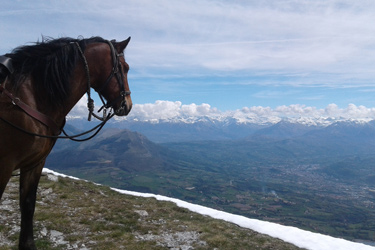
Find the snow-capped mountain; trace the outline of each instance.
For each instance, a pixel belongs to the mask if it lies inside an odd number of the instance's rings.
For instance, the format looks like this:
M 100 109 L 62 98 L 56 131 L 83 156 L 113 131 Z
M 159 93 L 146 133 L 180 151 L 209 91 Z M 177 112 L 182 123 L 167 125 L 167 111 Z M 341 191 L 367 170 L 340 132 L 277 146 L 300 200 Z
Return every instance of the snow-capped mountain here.
M 271 128 L 277 124 L 278 127 L 294 124 L 309 130 L 313 128 L 325 128 L 335 124 L 344 123 L 351 124 L 351 126 L 368 124 L 375 119 L 375 109 L 361 106 L 350 105 L 344 109 L 340 109 L 334 104 L 329 105 L 324 109 L 320 109 L 298 105 L 283 106 L 272 109 L 268 107 L 254 107 L 231 111 L 221 111 L 207 104 L 195 105 L 197 104 L 184 105 L 180 102 L 158 101 L 153 104 L 147 104 L 135 105 L 129 116 L 125 117 L 114 117 L 105 127 L 125 128 L 142 133 L 155 142 L 207 140 L 238 139 L 245 138 L 254 134 L 265 133 L 261 129 Z M 82 100 L 68 116 L 68 123 L 82 130 L 92 127 L 95 122 L 86 122 L 87 112 Z
M 114 119 L 117 121 L 127 121 L 155 123 L 161 123 L 165 122 L 172 123 L 194 123 L 206 121 L 211 122 L 246 124 L 254 124 L 261 125 L 274 124 L 284 120 L 295 123 L 299 123 L 307 125 L 323 126 L 327 126 L 335 122 L 348 120 L 362 122 L 366 122 L 375 119 L 375 108 L 369 108 L 352 104 L 345 108 L 340 108 L 335 104 L 331 104 L 322 110 L 315 107 L 308 107 L 304 105 L 298 105 L 281 106 L 274 108 L 258 106 L 250 107 L 245 107 L 241 109 L 225 111 L 221 111 L 204 103 L 200 105 L 193 104 L 185 105 L 178 101 L 174 102 L 168 101 L 156 101 L 155 103 L 139 104 L 135 104 L 129 116 L 124 118 L 119 116 Z M 69 119 L 79 118 L 87 116 L 86 100 L 85 96 L 76 106 L 69 115 Z

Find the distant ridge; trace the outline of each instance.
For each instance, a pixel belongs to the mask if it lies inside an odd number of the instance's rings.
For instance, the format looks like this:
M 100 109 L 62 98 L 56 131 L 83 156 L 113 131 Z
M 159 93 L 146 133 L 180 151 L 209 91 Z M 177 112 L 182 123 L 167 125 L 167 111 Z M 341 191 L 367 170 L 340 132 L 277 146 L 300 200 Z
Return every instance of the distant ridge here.
M 142 134 L 152 141 L 160 143 L 165 142 L 199 141 L 210 140 L 232 140 L 241 139 L 267 131 L 276 130 L 280 133 L 282 125 L 286 129 L 290 129 L 293 125 L 294 129 L 292 136 L 296 136 L 297 126 L 301 135 L 306 132 L 331 126 L 338 126 L 338 124 L 350 126 L 374 126 L 375 122 L 373 119 L 367 118 L 356 119 L 340 117 L 336 118 L 328 117 L 301 117 L 291 118 L 269 117 L 259 117 L 255 120 L 251 119 L 248 120 L 238 119 L 234 117 L 214 117 L 205 116 L 201 117 L 193 117 L 188 121 L 183 117 L 175 117 L 166 119 L 148 120 L 140 120 L 134 117 L 124 118 L 116 118 L 107 123 L 106 128 L 128 129 Z M 93 127 L 96 123 L 88 122 L 84 119 L 78 118 L 69 118 L 67 124 L 70 126 L 83 130 Z

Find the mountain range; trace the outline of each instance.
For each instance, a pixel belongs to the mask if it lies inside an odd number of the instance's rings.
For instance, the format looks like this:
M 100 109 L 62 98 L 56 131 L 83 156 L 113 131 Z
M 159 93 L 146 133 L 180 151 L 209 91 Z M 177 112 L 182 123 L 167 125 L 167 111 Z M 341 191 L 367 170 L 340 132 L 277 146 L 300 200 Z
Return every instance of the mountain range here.
M 200 116 L 194 117 L 178 116 L 166 119 L 151 119 L 125 118 L 120 118 L 116 117 L 107 123 L 106 127 L 125 129 L 138 132 L 143 134 L 153 141 L 158 143 L 169 142 L 196 141 L 212 140 L 241 139 L 256 133 L 261 134 L 268 134 L 274 131 L 278 133 L 286 133 L 293 132 L 288 137 L 294 137 L 298 131 L 284 131 L 292 126 L 296 130 L 299 126 L 301 135 L 309 130 L 331 128 L 338 126 L 347 126 L 352 127 L 359 126 L 374 126 L 374 120 L 368 118 L 356 119 L 341 117 L 298 117 L 294 118 L 266 117 L 259 116 L 257 117 L 231 117 L 220 115 L 222 116 Z M 93 127 L 98 123 L 85 121 L 82 117 L 68 117 L 68 123 L 77 128 L 83 130 Z

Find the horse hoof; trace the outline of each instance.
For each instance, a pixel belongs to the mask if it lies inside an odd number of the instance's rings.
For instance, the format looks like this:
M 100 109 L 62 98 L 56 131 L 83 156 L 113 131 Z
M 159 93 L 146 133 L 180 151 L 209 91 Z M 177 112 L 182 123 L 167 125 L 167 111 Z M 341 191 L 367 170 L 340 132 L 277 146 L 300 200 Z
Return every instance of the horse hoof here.
M 37 249 L 35 245 L 33 241 L 32 243 L 19 245 L 19 250 L 37 250 Z

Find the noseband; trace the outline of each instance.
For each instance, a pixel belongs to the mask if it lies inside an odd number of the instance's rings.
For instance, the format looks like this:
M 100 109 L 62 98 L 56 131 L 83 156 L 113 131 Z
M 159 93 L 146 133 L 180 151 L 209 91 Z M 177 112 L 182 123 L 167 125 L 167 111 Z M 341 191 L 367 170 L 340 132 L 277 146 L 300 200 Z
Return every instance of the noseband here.
M 110 74 L 107 79 L 105 83 L 98 89 L 96 89 L 103 104 L 103 106 L 97 111 L 100 112 L 103 110 L 103 117 L 100 117 L 94 113 L 94 101 L 91 97 L 91 91 L 90 93 L 91 87 L 90 76 L 88 64 L 85 56 L 81 48 L 77 42 L 76 43 L 81 56 L 84 62 L 86 72 L 88 87 L 87 92 L 88 100 L 88 104 L 87 104 L 89 112 L 88 120 L 91 121 L 91 117 L 93 116 L 98 119 L 102 121 L 107 120 L 107 109 L 109 108 L 113 109 L 113 105 L 121 99 L 121 103 L 119 107 L 113 113 L 118 114 L 126 109 L 126 101 L 125 97 L 131 94 L 131 91 L 125 90 L 124 77 L 123 71 L 122 69 L 122 65 L 120 61 L 120 57 L 123 56 L 123 53 L 118 54 L 115 49 L 111 41 L 106 40 L 105 42 L 109 45 L 111 52 L 112 61 L 113 67 Z M 114 100 L 105 102 L 105 100 L 101 92 L 108 86 L 113 77 L 116 77 L 118 83 L 120 88 L 120 95 L 116 98 Z M 111 112 L 109 112 L 109 117 Z

